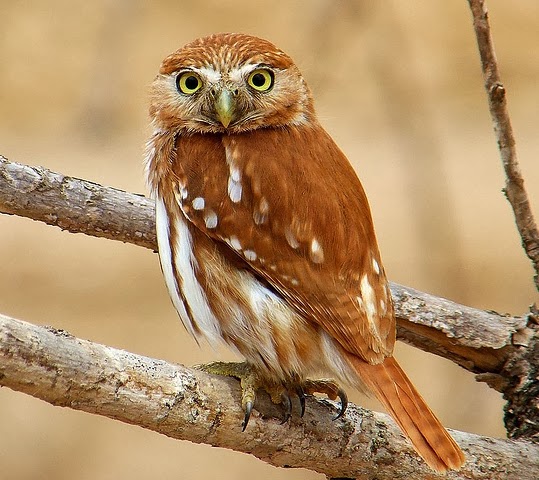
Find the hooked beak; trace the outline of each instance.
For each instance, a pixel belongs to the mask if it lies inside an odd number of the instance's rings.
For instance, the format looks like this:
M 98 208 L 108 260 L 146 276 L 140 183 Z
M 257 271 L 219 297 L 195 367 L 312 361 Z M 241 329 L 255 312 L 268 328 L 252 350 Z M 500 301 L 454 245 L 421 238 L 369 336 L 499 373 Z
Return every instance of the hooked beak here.
M 234 101 L 233 97 L 231 93 L 228 89 L 224 88 L 220 91 L 215 103 L 215 110 L 217 114 L 219 120 L 226 129 L 232 121 L 234 117 Z

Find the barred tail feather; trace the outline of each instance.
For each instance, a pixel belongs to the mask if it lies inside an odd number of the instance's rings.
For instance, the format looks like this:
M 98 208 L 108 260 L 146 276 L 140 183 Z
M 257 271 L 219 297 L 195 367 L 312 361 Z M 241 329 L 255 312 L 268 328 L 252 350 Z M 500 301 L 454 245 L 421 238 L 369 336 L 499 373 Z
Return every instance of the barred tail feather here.
M 430 467 L 439 472 L 445 472 L 450 469 L 459 469 L 465 461 L 464 453 L 431 410 L 393 357 L 388 357 L 383 363 L 375 365 L 369 364 L 355 356 L 350 355 L 349 360 L 362 381 L 375 395 L 388 411 L 404 433 L 410 440 L 416 450 Z

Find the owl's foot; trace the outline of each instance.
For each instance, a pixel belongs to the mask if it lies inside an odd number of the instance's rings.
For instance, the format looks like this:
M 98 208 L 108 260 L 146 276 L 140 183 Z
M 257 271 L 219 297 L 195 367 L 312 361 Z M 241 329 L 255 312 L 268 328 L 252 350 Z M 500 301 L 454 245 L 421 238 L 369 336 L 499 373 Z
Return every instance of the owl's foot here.
M 214 362 L 209 364 L 197 365 L 196 368 L 211 374 L 234 377 L 240 380 L 242 395 L 241 401 L 243 410 L 245 414 L 242 424 L 242 432 L 247 427 L 256 398 L 256 393 L 258 389 L 262 389 L 268 393 L 273 403 L 278 404 L 282 404 L 285 412 L 284 423 L 291 417 L 292 405 L 290 397 L 285 387 L 281 384 L 275 383 L 261 377 L 251 364 L 244 362 L 239 363 L 229 362 Z
M 348 406 L 348 400 L 346 392 L 336 383 L 332 380 L 327 379 L 313 380 L 307 379 L 301 384 L 304 392 L 311 395 L 315 393 L 321 393 L 326 395 L 330 400 L 336 400 L 338 396 L 340 402 L 340 409 L 338 414 L 332 420 L 336 420 L 343 416 Z M 302 417 L 303 415 L 304 408 L 302 405 Z
M 341 408 L 334 420 L 340 418 L 346 410 L 348 402 L 346 393 L 334 382 L 330 380 L 316 380 L 292 381 L 285 383 L 272 381 L 260 376 L 254 368 L 247 362 L 238 363 L 228 362 L 214 362 L 206 365 L 198 365 L 194 367 L 211 374 L 234 377 L 240 380 L 242 395 L 242 407 L 245 415 L 242 424 L 242 432 L 246 429 L 255 403 L 257 390 L 262 389 L 268 393 L 273 403 L 283 405 L 284 411 L 283 425 L 290 419 L 292 412 L 292 402 L 291 397 L 295 395 L 299 398 L 302 418 L 305 411 L 305 394 L 321 393 L 327 395 L 332 401 L 339 397 L 341 404 Z

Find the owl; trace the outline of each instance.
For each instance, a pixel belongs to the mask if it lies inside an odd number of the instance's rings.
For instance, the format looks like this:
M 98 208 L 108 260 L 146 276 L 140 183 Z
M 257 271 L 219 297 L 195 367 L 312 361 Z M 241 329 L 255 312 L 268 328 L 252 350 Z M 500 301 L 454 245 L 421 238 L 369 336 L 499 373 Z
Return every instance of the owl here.
M 161 267 L 172 302 L 189 333 L 212 344 L 225 342 L 246 359 L 240 364 L 213 363 L 207 370 L 241 378 L 245 429 L 259 388 L 267 390 L 275 402 L 283 402 L 287 416 L 291 413 L 290 396 L 299 395 L 303 414 L 305 393 L 321 392 L 341 399 L 341 415 L 346 408 L 346 394 L 334 381 L 309 379 L 311 375 L 325 375 L 356 388 L 367 389 L 379 399 L 426 462 L 438 472 L 459 468 L 465 462 L 463 453 L 422 398 L 392 355 L 396 332 L 392 300 L 377 243 L 368 201 L 358 177 L 345 156 L 317 120 L 310 89 L 290 57 L 266 40 L 243 34 L 215 34 L 189 43 L 164 59 L 151 88 L 150 114 L 153 131 L 147 147 L 147 179 L 156 203 L 156 225 Z

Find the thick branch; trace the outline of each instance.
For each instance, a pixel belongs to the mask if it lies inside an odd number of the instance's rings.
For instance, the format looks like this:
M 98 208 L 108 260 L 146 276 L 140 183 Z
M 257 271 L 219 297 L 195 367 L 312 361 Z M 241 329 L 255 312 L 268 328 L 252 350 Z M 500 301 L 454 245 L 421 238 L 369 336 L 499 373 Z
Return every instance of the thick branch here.
M 517 227 L 520 235 L 525 252 L 532 262 L 535 272 L 534 280 L 539 291 L 539 231 L 535 222 L 518 162 L 514 138 L 506 101 L 506 91 L 501 81 L 488 20 L 488 13 L 484 0 L 469 0 L 470 7 L 473 15 L 473 23 L 478 45 L 490 112 L 501 157 L 506 176 L 506 185 L 504 190 L 513 210 Z
M 153 202 L 145 197 L 56 173 L 41 167 L 32 167 L 12 162 L 0 156 L 0 212 L 28 217 L 71 231 L 127 242 L 157 250 L 156 244 Z M 395 301 L 398 320 L 398 334 L 400 338 L 426 351 L 448 358 L 474 373 L 485 373 L 500 374 L 505 363 L 518 350 L 519 338 L 527 335 L 527 317 L 511 317 L 468 307 L 406 287 L 392 283 L 391 287 Z M 505 385 L 502 381 L 489 383 L 500 390 Z
M 0 155 L 0 212 L 26 217 L 46 223 L 74 233 L 83 233 L 93 236 L 117 240 L 157 250 L 156 243 L 154 213 L 154 202 L 146 197 L 57 173 L 42 167 L 33 167 L 8 161 L 5 157 Z
M 461 432 L 452 433 L 466 452 L 468 460 L 461 472 L 451 472 L 447 477 L 434 475 L 417 456 L 389 417 L 351 405 L 344 419 L 332 422 L 337 407 L 330 401 L 309 399 L 305 416 L 301 420 L 295 411 L 291 424 L 281 425 L 278 409 L 265 397 L 257 406 L 264 416 L 254 413 L 246 433 L 241 432 L 241 407 L 237 400 L 240 395 L 237 381 L 214 376 L 76 338 L 66 332 L 31 324 L 0 315 L 0 384 L 54 404 L 101 415 L 152 430 L 174 438 L 223 447 L 251 454 L 273 465 L 309 468 L 331 477 L 351 477 L 359 479 L 372 479 L 375 471 L 377 480 L 413 478 L 486 479 L 523 480 L 539 478 L 539 447 L 528 443 L 488 438 Z

